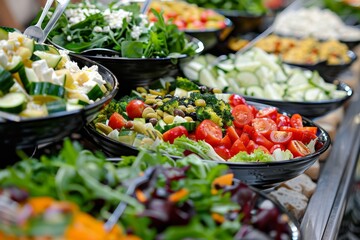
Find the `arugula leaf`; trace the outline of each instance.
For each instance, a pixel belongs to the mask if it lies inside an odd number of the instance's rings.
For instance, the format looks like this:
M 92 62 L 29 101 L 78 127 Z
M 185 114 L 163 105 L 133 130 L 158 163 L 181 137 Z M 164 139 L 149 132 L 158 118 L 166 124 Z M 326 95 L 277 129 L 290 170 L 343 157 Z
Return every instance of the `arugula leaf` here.
M 123 57 L 134 58 L 141 58 L 143 55 L 143 44 L 142 42 L 134 41 L 123 41 L 121 44 L 121 54 Z

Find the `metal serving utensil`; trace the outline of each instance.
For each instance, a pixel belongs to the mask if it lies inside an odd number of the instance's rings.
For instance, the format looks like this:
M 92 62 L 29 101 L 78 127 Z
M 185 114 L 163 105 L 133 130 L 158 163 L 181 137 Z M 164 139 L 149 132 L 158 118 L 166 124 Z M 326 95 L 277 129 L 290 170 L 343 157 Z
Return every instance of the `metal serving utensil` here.
M 36 25 L 30 26 L 25 29 L 24 34 L 25 35 L 37 41 L 44 39 L 45 39 L 45 34 L 42 28 L 41 27 L 43 21 L 50 8 L 53 3 L 54 0 L 47 0 L 47 1 L 39 19 Z
M 153 178 L 155 176 L 156 176 L 157 169 L 156 167 L 152 167 L 150 168 L 149 168 L 145 171 L 144 175 L 135 178 L 131 180 L 130 181 L 127 185 L 129 186 L 126 192 L 127 195 L 132 195 L 135 191 L 137 187 Z M 116 208 L 107 221 L 104 225 L 105 230 L 108 232 L 112 230 L 112 229 L 118 221 L 125 210 L 127 206 L 126 202 L 121 201 Z

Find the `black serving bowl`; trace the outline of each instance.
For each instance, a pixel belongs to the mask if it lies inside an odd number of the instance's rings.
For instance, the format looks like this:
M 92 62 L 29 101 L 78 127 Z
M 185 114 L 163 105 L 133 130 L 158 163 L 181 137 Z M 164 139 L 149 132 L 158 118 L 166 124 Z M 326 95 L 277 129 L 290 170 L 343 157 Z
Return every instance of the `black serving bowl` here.
M 120 57 L 113 53 L 108 53 L 100 50 L 99 52 L 83 53 L 81 55 L 98 63 L 106 67 L 116 76 L 119 83 L 119 90 L 117 96 L 121 96 L 129 94 L 132 90 L 139 86 L 148 86 L 151 82 L 160 78 L 166 75 L 176 75 L 180 64 L 184 62 L 190 61 L 192 57 L 186 55 L 182 55 L 177 57 L 155 58 L 130 58 Z M 188 37 L 188 40 L 195 44 L 197 47 L 196 54 L 200 54 L 204 49 L 203 43 L 199 40 L 193 37 Z M 64 48 L 49 41 L 58 48 L 63 49 Z
M 216 9 L 215 11 L 216 11 L 232 21 L 234 29 L 233 28 L 232 35 L 239 35 L 251 32 L 261 32 L 263 27 L 265 23 L 266 13 L 257 15 L 248 13 L 243 11 L 233 10 Z
M 337 108 L 341 106 L 353 95 L 353 91 L 350 86 L 344 83 L 337 83 L 337 90 L 342 90 L 346 92 L 346 96 L 342 98 L 329 100 L 309 102 L 289 101 L 272 100 L 263 98 L 258 98 L 244 95 L 244 98 L 249 101 L 262 103 L 278 107 L 280 109 L 290 114 L 298 113 L 303 116 L 310 118 L 314 118 L 322 116 Z
M 331 142 L 330 138 L 327 132 L 307 118 L 303 117 L 303 122 L 304 126 L 316 126 L 318 129 L 317 135 L 321 146 L 313 153 L 304 157 L 283 161 L 279 161 L 267 163 L 241 163 L 219 162 L 217 163 L 228 165 L 235 174 L 236 178 L 250 185 L 253 185 L 259 188 L 268 188 L 287 180 L 295 177 L 301 174 L 313 164 L 318 159 L 321 154 L 327 150 Z M 102 149 L 103 152 L 109 157 L 118 157 L 128 155 L 137 155 L 139 151 L 138 148 L 132 146 L 112 139 L 97 131 L 92 124 L 87 124 L 84 129 L 88 139 L 93 142 Z M 253 102 L 248 102 L 249 104 L 255 106 L 258 110 L 269 106 L 269 105 Z M 207 162 L 215 162 L 211 160 L 203 160 Z M 172 156 L 172 158 L 177 159 L 177 156 Z
M 329 65 L 326 61 L 311 65 L 312 64 L 296 64 L 287 62 L 283 62 L 291 66 L 294 66 L 308 69 L 314 71 L 318 71 L 320 75 L 325 81 L 329 82 L 333 82 L 339 75 L 340 74 L 347 69 L 357 60 L 357 56 L 355 52 L 349 50 L 347 53 L 351 61 L 345 64 Z
M 225 25 L 227 25 L 223 28 L 215 29 L 207 29 L 195 30 L 185 29 L 184 32 L 188 35 L 194 37 L 202 42 L 204 46 L 204 51 L 207 51 L 213 48 L 217 44 L 221 41 L 223 41 L 232 30 L 231 29 L 233 25 L 231 20 L 227 18 L 225 20 Z
M 105 67 L 95 62 L 83 57 L 70 54 L 71 60 L 75 61 L 80 66 L 78 67 L 97 65 L 99 72 L 110 88 L 111 89 L 107 95 L 100 100 L 81 109 L 76 110 L 59 112 L 45 117 L 31 118 L 25 118 L 18 122 L 8 121 L 0 122 L 0 149 L 7 151 L 11 151 L 17 149 L 33 148 L 39 145 L 58 141 L 81 129 L 86 124 L 93 120 L 94 118 L 100 111 L 116 94 L 118 90 L 118 84 L 115 76 Z

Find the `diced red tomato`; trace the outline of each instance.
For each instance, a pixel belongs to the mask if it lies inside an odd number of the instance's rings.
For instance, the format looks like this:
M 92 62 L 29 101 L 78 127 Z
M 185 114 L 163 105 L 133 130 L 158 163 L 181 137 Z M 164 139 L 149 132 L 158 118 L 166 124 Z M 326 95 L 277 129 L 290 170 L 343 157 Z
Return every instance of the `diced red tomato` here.
M 222 131 L 220 127 L 217 124 L 210 120 L 206 119 L 207 120 L 203 120 L 196 129 L 196 133 L 195 131 L 197 141 L 198 140 L 203 140 L 210 144 L 210 145 L 215 146 L 219 145 L 223 137 L 222 136 Z
M 314 132 L 308 131 L 303 131 L 302 137 L 301 141 L 305 144 L 307 144 L 312 140 L 317 138 L 316 134 L 312 133 Z
M 271 149 L 273 146 L 275 144 L 270 141 L 264 136 L 263 135 L 256 132 L 255 131 L 253 138 L 254 141 L 259 145 L 261 145 L 267 148 L 267 149 Z
M 141 100 L 137 99 L 133 99 L 135 100 L 132 100 L 127 104 L 126 109 L 127 115 L 128 115 L 130 119 L 138 118 L 142 117 L 142 113 L 145 108 L 145 103 Z
M 284 126 L 290 126 L 288 127 L 292 126 L 290 124 L 290 118 L 287 116 L 280 113 L 277 114 L 276 123 L 278 128 Z
M 247 146 L 246 145 L 247 153 L 248 153 L 250 154 L 254 152 L 254 150 L 258 147 L 258 143 L 257 145 L 253 140 L 250 140 Z
M 244 144 L 239 138 L 238 140 L 236 140 L 230 149 L 230 153 L 232 157 L 233 156 L 240 152 L 241 151 L 247 152 L 247 149 Z
M 230 138 L 229 135 L 225 135 L 225 137 L 221 140 L 220 145 L 220 146 L 224 146 L 229 149 L 230 149 L 233 143 Z
M 253 138 L 252 137 L 255 132 L 255 128 L 249 125 L 245 125 L 243 128 L 243 132 L 247 134 L 248 134 L 249 138 Z
M 164 133 L 163 134 L 163 140 L 167 142 L 173 143 L 176 138 L 179 137 L 184 136 L 182 135 L 188 136 L 188 132 L 186 128 L 183 126 L 177 126 L 169 130 Z
M 248 145 L 248 144 L 250 140 L 250 138 L 248 134 L 244 132 L 240 135 L 240 140 L 243 142 L 245 146 Z
M 276 121 L 277 116 L 277 112 L 278 113 L 276 108 L 274 107 L 266 107 L 268 108 L 260 109 L 256 115 L 256 118 L 269 118 L 273 120 L 274 121 Z
M 245 125 L 250 124 L 251 122 L 254 118 L 254 116 L 251 110 L 248 106 L 244 105 L 238 105 L 232 109 L 232 114 L 234 118 L 233 124 L 234 122 L 235 127 L 241 128 Z
M 310 154 L 311 152 L 307 146 L 303 143 L 301 141 L 295 140 L 291 140 L 287 147 L 289 151 L 291 151 L 294 157 L 301 157 Z
M 239 140 L 239 136 L 238 134 L 233 126 L 231 126 L 226 129 L 227 134 L 230 138 L 232 143 L 234 143 L 238 138 Z
M 231 158 L 230 150 L 224 146 L 216 146 L 218 147 L 214 147 L 215 152 L 224 159 L 227 160 L 230 158 Z
M 241 96 L 237 94 L 232 94 L 229 98 L 229 103 L 231 107 L 235 107 L 239 105 L 247 105 L 246 100 Z
M 110 116 L 108 124 L 112 129 L 120 129 L 125 126 L 127 121 L 126 120 L 122 115 L 117 112 L 115 112 Z
M 273 143 L 280 144 L 284 144 L 286 145 L 292 138 L 293 133 L 292 132 L 282 131 L 272 131 L 270 134 L 270 139 Z
M 287 150 L 286 149 L 286 147 L 284 145 L 280 144 L 276 144 L 269 150 L 271 154 L 277 149 L 281 149 L 283 151 Z
M 271 119 L 267 118 L 256 118 L 252 120 L 252 126 L 254 127 L 256 132 L 260 133 L 266 137 L 270 137 L 269 136 L 272 131 L 276 131 L 277 129 L 276 123 Z
M 291 127 L 296 128 L 302 128 L 303 126 L 302 118 L 300 114 L 293 114 L 290 119 L 290 121 Z

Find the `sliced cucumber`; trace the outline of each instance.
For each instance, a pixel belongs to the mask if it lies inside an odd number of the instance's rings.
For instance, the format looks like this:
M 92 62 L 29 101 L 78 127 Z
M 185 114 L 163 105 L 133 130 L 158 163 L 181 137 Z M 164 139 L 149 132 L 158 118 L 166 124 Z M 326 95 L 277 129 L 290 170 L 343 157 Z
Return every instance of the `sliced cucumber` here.
M 211 74 L 210 70 L 204 68 L 200 71 L 199 80 L 200 84 L 213 88 L 217 88 L 218 86 L 216 82 L 216 80 L 212 74 Z
M 196 127 L 196 122 L 194 121 L 190 121 L 192 122 L 181 122 L 170 124 L 164 125 L 164 129 L 163 127 L 162 131 L 158 130 L 162 133 L 163 133 L 175 127 L 180 126 L 184 126 L 189 132 L 194 131 Z
M 39 82 L 39 80 L 35 72 L 32 68 L 31 68 L 24 67 L 20 69 L 19 74 L 21 80 L 23 84 L 23 85 L 28 92 L 30 89 L 30 83 L 33 82 Z
M 121 142 L 126 144 L 133 145 L 135 139 L 137 134 L 135 131 L 131 130 L 121 130 L 118 135 L 118 139 L 117 140 Z
M 61 99 L 57 101 L 54 101 L 46 103 L 46 109 L 47 107 L 48 114 L 53 114 L 59 112 L 66 111 L 66 101 L 63 99 Z
M 64 98 L 65 90 L 63 86 L 58 85 L 48 82 L 31 82 L 29 90 L 29 94 L 32 95 L 51 96 L 62 98 Z
M 3 111 L 11 113 L 19 113 L 25 109 L 27 101 L 26 96 L 22 93 L 9 93 L 4 96 L 0 98 L 0 110 Z
M 294 72 L 288 80 L 287 82 L 288 84 L 289 85 L 295 86 L 299 85 L 308 84 L 309 81 L 308 80 L 304 75 L 302 72 L 298 71 Z
M 103 97 L 104 96 L 104 92 L 101 89 L 97 83 L 87 94 L 87 95 L 89 98 L 90 99 L 95 101 L 95 100 Z
M 246 89 L 246 95 L 254 97 L 262 98 L 266 97 L 265 96 L 263 89 L 258 86 L 251 86 Z
M 259 84 L 259 80 L 255 74 L 251 72 L 239 72 L 237 76 L 236 81 L 240 87 L 258 86 Z
M 334 99 L 339 99 L 343 98 L 347 96 L 347 93 L 345 91 L 341 90 L 334 90 L 336 91 L 332 91 L 330 94 L 330 97 Z
M 52 68 L 56 68 L 60 61 L 61 61 L 62 57 L 61 55 L 55 54 L 50 53 L 42 51 L 35 51 L 34 54 L 35 55 L 39 57 L 40 59 L 44 59 L 47 63 L 48 67 Z
M 251 61 L 253 62 L 248 62 L 236 63 L 236 65 L 235 65 L 237 70 L 241 72 L 244 71 L 254 72 L 255 70 L 261 66 L 261 62 L 257 61 Z
M 15 83 L 12 76 L 10 72 L 0 67 L 0 95 L 8 93 L 10 89 L 14 84 Z
M 89 102 L 83 101 L 85 100 L 77 99 L 68 99 L 68 102 L 71 104 L 84 106 L 89 105 Z
M 216 67 L 217 67 L 225 72 L 233 71 L 235 68 L 235 66 L 232 59 L 228 59 L 226 60 L 221 62 L 216 65 Z
M 9 72 L 14 73 L 18 72 L 24 65 L 21 57 L 19 56 L 13 56 L 12 61 L 10 62 L 8 62 L 8 64 L 6 68 Z
M 307 101 L 314 101 L 318 100 L 318 97 L 322 92 L 323 91 L 318 88 L 311 88 L 307 90 L 306 91 L 304 96 L 304 100 Z

